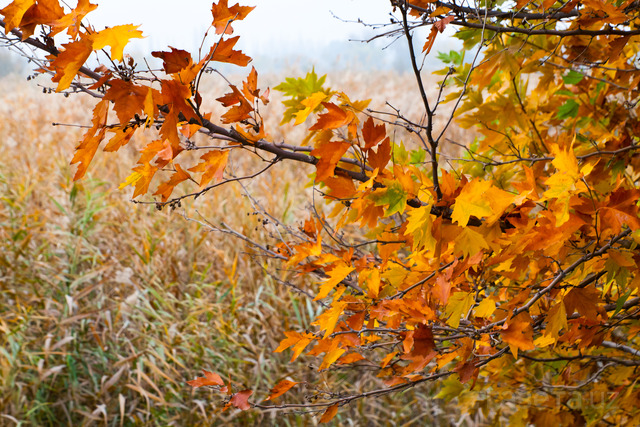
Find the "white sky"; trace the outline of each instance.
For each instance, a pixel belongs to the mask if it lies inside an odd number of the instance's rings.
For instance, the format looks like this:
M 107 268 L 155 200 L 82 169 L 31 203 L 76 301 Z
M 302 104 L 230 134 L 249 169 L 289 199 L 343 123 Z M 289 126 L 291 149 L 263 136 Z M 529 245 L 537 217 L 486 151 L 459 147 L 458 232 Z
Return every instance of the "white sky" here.
M 396 65 L 399 57 L 405 62 L 404 45 L 384 51 L 380 50 L 389 40 L 367 45 L 356 42 L 349 42 L 349 39 L 364 40 L 377 33 L 373 30 L 355 22 L 343 22 L 332 15 L 348 21 L 361 21 L 371 24 L 389 23 L 391 8 L 389 0 L 229 0 L 229 5 L 238 4 L 258 7 L 243 21 L 234 23 L 235 35 L 241 35 L 237 47 L 255 59 L 272 66 L 281 62 L 280 58 L 304 57 L 315 63 L 335 64 L 338 55 L 355 57 L 356 62 L 364 58 L 374 64 L 385 63 Z M 140 40 L 134 38 L 125 49 L 125 53 L 140 54 L 155 50 L 163 50 L 170 46 L 185 49 L 195 53 L 212 20 L 211 9 L 212 0 L 90 0 L 99 8 L 87 15 L 88 21 L 98 29 L 123 24 L 138 24 L 147 38 Z M 416 48 L 419 49 L 426 32 L 416 38 Z M 218 39 L 212 32 L 205 48 Z M 453 47 L 449 44 L 439 48 L 439 42 L 434 50 L 448 50 Z M 4 7 L 10 1 L 0 0 L 0 6 Z M 75 6 L 76 0 L 67 0 L 68 4 Z M 438 41 L 446 39 L 442 34 Z

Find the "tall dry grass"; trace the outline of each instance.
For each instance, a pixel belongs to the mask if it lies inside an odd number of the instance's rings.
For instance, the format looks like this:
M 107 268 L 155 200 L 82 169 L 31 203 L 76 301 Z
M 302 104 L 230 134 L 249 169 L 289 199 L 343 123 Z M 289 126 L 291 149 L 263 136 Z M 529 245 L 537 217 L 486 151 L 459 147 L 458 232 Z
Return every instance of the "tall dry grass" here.
M 225 235 L 208 233 L 200 224 L 184 218 L 205 218 L 214 222 L 223 221 L 259 242 L 270 239 L 240 185 L 228 185 L 174 211 L 156 211 L 152 205 L 133 205 L 129 200 L 131 189 L 117 190 L 137 160 L 132 148 L 116 154 L 98 153 L 86 178 L 75 183 L 69 161 L 83 129 L 69 126 L 51 126 L 51 122 L 88 124 L 91 100 L 81 96 L 44 95 L 35 85 L 15 79 L 0 82 L 0 342 L 0 425 L 196 425 L 235 424 L 314 425 L 317 419 L 304 414 L 221 411 L 221 396 L 211 390 L 191 388 L 184 383 L 206 369 L 228 376 L 239 386 L 255 390 L 254 397 L 261 400 L 276 382 L 288 376 L 337 391 L 359 391 L 382 385 L 361 372 L 318 372 L 313 359 L 303 357 L 290 365 L 289 354 L 273 354 L 286 329 L 308 327 L 319 311 L 310 302 L 272 280 L 261 261 L 242 255 L 247 247 Z M 372 400 L 363 400 L 341 410 L 334 423 L 342 425 L 377 425 L 449 422 L 452 410 L 433 398 L 434 390 L 428 387 Z M 309 193 L 303 187 L 310 169 L 284 163 L 248 185 L 248 191 L 269 211 L 290 224 L 304 217 Z M 396 107 L 413 115 L 416 98 L 410 77 L 392 74 L 346 73 L 329 77 L 329 83 L 356 98 L 372 97 L 380 108 L 386 99 L 396 99 Z M 299 140 L 304 130 L 285 126 L 274 132 L 274 139 Z M 289 400 L 302 402 L 317 390 L 303 385 L 286 394 Z M 282 109 L 275 94 L 274 104 L 267 114 L 268 128 L 275 129 Z M 207 84 L 208 102 L 226 91 L 219 79 Z M 141 135 L 132 143 L 139 147 L 150 141 Z M 249 169 L 256 165 L 235 160 L 236 167 Z M 268 85 L 278 84 L 276 76 L 265 76 Z

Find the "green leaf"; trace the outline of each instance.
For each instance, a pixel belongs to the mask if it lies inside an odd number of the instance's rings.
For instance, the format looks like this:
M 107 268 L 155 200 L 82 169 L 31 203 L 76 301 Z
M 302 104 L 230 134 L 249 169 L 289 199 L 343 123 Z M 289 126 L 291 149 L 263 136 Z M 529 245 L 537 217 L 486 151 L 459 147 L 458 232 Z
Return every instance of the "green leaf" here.
M 580 82 L 584 77 L 585 76 L 581 73 L 570 69 L 569 73 L 562 77 L 563 80 L 565 84 L 575 85 L 576 84 Z
M 388 186 L 382 189 L 376 190 L 371 196 L 377 206 L 389 205 L 384 216 L 389 216 L 396 212 L 403 213 L 406 207 L 407 198 L 407 194 L 400 183 L 397 181 L 389 181 Z
M 579 109 L 579 105 L 574 99 L 569 99 L 558 109 L 558 113 L 555 118 L 561 119 L 565 119 L 571 117 L 576 117 Z
M 326 78 L 326 74 L 318 78 L 314 69 L 303 78 L 296 78 L 288 77 L 273 89 L 280 91 L 286 96 L 291 98 L 283 101 L 283 103 L 287 108 L 283 115 L 281 125 L 287 123 L 295 118 L 296 113 L 306 108 L 301 102 L 317 92 L 322 92 L 328 95 L 331 93 L 330 89 L 323 87 Z M 323 107 L 318 107 L 318 110 Z

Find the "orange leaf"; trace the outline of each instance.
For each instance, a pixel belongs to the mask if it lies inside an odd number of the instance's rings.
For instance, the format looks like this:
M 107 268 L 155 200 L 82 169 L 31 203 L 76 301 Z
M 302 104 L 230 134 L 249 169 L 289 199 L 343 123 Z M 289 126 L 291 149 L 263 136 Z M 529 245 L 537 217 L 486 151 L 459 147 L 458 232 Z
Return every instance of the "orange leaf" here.
M 20 26 L 23 16 L 31 6 L 35 4 L 35 0 L 16 0 L 1 10 L 0 9 L 0 13 L 4 16 L 5 25 L 5 32 L 8 33 L 13 29 Z
M 93 111 L 93 126 L 85 134 L 82 141 L 77 147 L 73 158 L 71 164 L 80 163 L 73 180 L 77 180 L 83 177 L 86 172 L 88 167 L 94 156 L 100 143 L 104 138 L 106 131 L 105 127 L 107 119 L 109 102 L 105 100 L 101 100 L 96 106 Z
M 22 38 L 23 40 L 34 34 L 35 29 L 37 25 L 50 25 L 64 16 L 64 10 L 59 4 L 58 0 L 39 0 L 35 5 L 31 6 L 23 16 L 19 26 L 23 34 Z
M 290 381 L 285 379 L 279 382 L 275 387 L 270 390 L 270 394 L 266 400 L 272 400 L 280 396 L 288 391 L 293 387 L 300 383 L 298 382 Z
M 201 156 L 203 162 L 187 170 L 197 172 L 203 172 L 200 183 L 200 189 L 204 188 L 212 179 L 217 180 L 222 179 L 224 170 L 228 161 L 229 150 L 225 150 L 223 151 L 210 151 Z
M 208 59 L 213 61 L 230 63 L 245 67 L 252 59 L 241 51 L 232 50 L 239 38 L 239 36 L 226 40 L 222 40 L 212 47 L 209 54 Z
M 167 182 L 161 184 L 158 188 L 154 195 L 160 195 L 162 202 L 166 202 L 170 196 L 176 186 L 182 182 L 190 178 L 189 174 L 181 168 L 179 164 L 174 164 L 176 171 Z
M 306 333 L 300 333 L 293 331 L 288 331 L 284 333 L 287 338 L 286 338 L 281 341 L 278 347 L 274 352 L 281 352 L 288 348 L 293 346 L 293 355 L 291 361 L 292 362 L 298 357 L 314 337 L 312 334 Z
M 172 52 L 160 51 L 156 51 L 152 52 L 152 56 L 163 59 L 163 66 L 165 73 L 170 74 L 177 73 L 193 64 L 191 54 L 187 51 L 170 47 Z
M 502 339 L 509 345 L 515 358 L 517 358 L 518 350 L 531 350 L 535 348 L 533 341 L 533 329 L 531 323 L 531 318 L 528 313 L 524 312 L 506 322 L 504 325 L 501 332 Z
M 68 89 L 79 70 L 91 54 L 93 50 L 92 42 L 88 37 L 83 37 L 78 40 L 64 45 L 65 49 L 51 62 L 51 67 L 56 73 L 51 81 L 59 83 L 55 91 L 59 92 Z
M 323 414 L 320 420 L 320 423 L 327 423 L 332 420 L 335 416 L 337 414 L 339 405 L 336 403 L 328 408 Z
M 137 85 L 132 82 L 119 79 L 115 79 L 110 81 L 110 86 L 105 94 L 103 99 L 114 102 L 114 109 L 119 120 L 123 124 L 127 123 L 137 114 L 142 114 L 145 101 L 150 88 Z
M 335 141 L 327 141 L 319 144 L 311 153 L 311 155 L 320 157 L 316 166 L 317 170 L 316 178 L 320 181 L 332 176 L 334 173 L 335 168 L 338 162 L 351 146 L 349 142 Z
M 51 37 L 67 29 L 67 34 L 72 38 L 76 38 L 78 35 L 81 28 L 81 22 L 88 13 L 96 9 L 99 6 L 89 3 L 89 0 L 79 0 L 76 8 L 52 24 L 52 29 L 50 35 Z
M 336 129 L 349 123 L 354 119 L 353 113 L 345 111 L 334 103 L 323 102 L 322 105 L 327 109 L 327 113 L 321 114 L 319 115 L 317 123 L 308 129 L 310 130 L 323 130 Z
M 384 123 L 379 125 L 375 125 L 373 120 L 370 116 L 365 122 L 362 128 L 362 135 L 365 142 L 364 150 L 365 149 L 367 150 L 375 146 L 379 143 L 385 138 L 386 134 L 386 129 Z
M 224 382 L 218 374 L 204 370 L 203 369 L 204 377 L 199 377 L 193 380 L 186 382 L 190 385 L 195 388 L 205 386 L 224 386 Z
M 213 3 L 212 8 L 213 21 L 212 24 L 216 29 L 216 34 L 221 34 L 225 31 L 225 34 L 232 34 L 233 30 L 229 21 L 235 21 L 242 20 L 256 7 L 242 6 L 238 4 L 228 7 L 228 0 L 220 0 L 218 4 Z

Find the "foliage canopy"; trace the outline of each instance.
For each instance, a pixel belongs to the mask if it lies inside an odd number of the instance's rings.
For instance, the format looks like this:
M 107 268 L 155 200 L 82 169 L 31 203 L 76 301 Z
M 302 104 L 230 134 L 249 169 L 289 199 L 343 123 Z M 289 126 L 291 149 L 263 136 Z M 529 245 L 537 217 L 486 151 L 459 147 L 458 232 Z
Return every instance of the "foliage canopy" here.
M 55 0 L 19 0 L 1 10 L 6 42 L 46 52 L 37 71 L 50 74 L 58 92 L 83 92 L 96 98 L 91 124 L 70 162 L 78 165 L 75 179 L 82 179 L 100 146 L 106 151 L 119 151 L 140 131 L 157 135 L 140 153 L 139 161 L 122 187 L 133 185 L 133 197 L 159 207 L 177 207 L 184 198 L 196 198 L 225 184 L 253 178 L 286 160 L 315 167 L 311 184 L 328 206 L 309 209 L 309 220 L 294 228 L 271 216 L 274 242 L 252 242 L 239 232 L 209 223 L 210 227 L 234 234 L 260 255 L 279 261 L 283 269 L 320 279 L 302 291 L 323 308 L 310 330 L 288 330 L 276 352 L 291 351 L 293 361 L 303 353 L 321 358 L 319 369 L 361 369 L 382 379 L 384 387 L 344 395 L 316 388 L 313 402 L 272 404 L 255 398 L 253 389 L 236 390 L 227 372 L 207 372 L 189 385 L 216 387 L 228 396 L 226 407 L 287 410 L 306 409 L 322 413 L 320 421 L 329 422 L 342 406 L 358 400 L 401 391 L 428 382 L 438 382 L 438 397 L 447 400 L 468 395 L 469 413 L 498 401 L 511 400 L 516 410 L 491 412 L 498 421 L 510 416 L 511 423 L 612 424 L 637 425 L 640 421 L 640 390 L 636 375 L 640 360 L 640 220 L 638 211 L 640 168 L 638 107 L 640 79 L 640 6 L 636 0 L 482 2 L 390 1 L 394 19 L 380 31 L 406 40 L 423 111 L 421 120 L 411 120 L 397 110 L 371 111 L 368 101 L 352 100 L 346 93 L 325 87 L 324 79 L 311 72 L 303 78 L 290 78 L 275 88 L 286 96 L 283 123 L 312 124 L 304 141 L 273 141 L 262 119 L 270 94 L 258 85 L 258 72 L 253 67 L 242 84 L 229 84 L 229 92 L 216 99 L 228 110 L 219 118 L 204 110 L 200 81 L 216 62 L 247 66 L 252 59 L 237 49 L 232 23 L 245 18 L 253 8 L 218 1 L 211 7 L 216 38 L 198 58 L 178 48 L 152 53 L 164 63 L 162 71 L 143 69 L 122 51 L 129 41 L 143 35 L 134 25 L 120 25 L 98 31 L 82 22 L 96 6 L 84 0 L 68 11 Z M 454 28 L 465 49 L 438 55 L 450 66 L 438 73 L 443 77 L 435 97 L 427 96 L 416 43 L 427 56 L 445 28 Z M 261 158 L 264 168 L 239 177 L 227 168 L 230 156 Z M 473 142 L 447 140 L 445 130 L 454 122 L 478 133 Z M 265 397 L 270 402 L 302 383 L 283 378 Z M 415 148 L 393 140 L 394 128 L 411 133 Z M 459 145 L 463 158 L 445 164 L 442 151 Z M 200 131 L 220 145 L 197 145 L 191 138 Z M 431 27 L 427 40 L 413 40 L 413 29 Z M 104 64 L 92 70 L 84 64 L 95 51 Z M 442 127 L 433 120 L 447 102 L 451 106 Z M 576 392 L 592 391 L 590 402 L 576 401 Z M 58 47 L 52 36 L 66 32 L 69 41 Z M 178 186 L 187 188 L 183 196 L 172 195 Z

